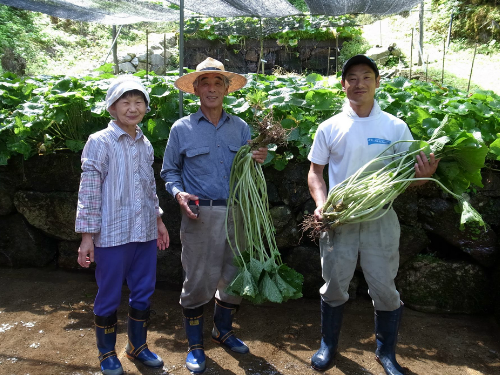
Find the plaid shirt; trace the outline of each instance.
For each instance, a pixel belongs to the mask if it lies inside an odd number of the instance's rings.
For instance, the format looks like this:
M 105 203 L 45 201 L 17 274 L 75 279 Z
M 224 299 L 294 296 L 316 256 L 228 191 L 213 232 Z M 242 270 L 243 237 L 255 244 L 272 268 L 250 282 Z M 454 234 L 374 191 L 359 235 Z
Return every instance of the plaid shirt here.
M 79 233 L 92 233 L 95 246 L 102 247 L 116 246 L 131 242 L 146 242 L 157 238 L 157 217 L 163 213 L 159 206 L 152 164 L 154 159 L 153 148 L 138 126 L 135 140 L 111 120 L 107 128 L 90 136 L 82 153 L 82 171 L 79 192 L 75 227 L 75 231 Z

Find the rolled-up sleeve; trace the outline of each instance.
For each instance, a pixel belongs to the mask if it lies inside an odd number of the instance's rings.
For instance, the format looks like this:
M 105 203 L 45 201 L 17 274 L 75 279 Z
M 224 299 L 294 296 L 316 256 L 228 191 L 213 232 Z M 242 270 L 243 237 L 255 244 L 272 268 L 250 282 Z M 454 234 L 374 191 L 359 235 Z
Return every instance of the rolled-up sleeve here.
M 90 137 L 86 144 L 82 154 L 82 170 L 79 189 L 77 211 L 75 225 L 75 231 L 78 233 L 98 233 L 101 229 L 102 182 L 107 172 L 106 163 L 106 153 L 105 146 L 100 142 Z
M 175 197 L 177 193 L 184 191 L 182 180 L 182 169 L 183 161 L 180 152 L 178 135 L 175 127 L 173 127 L 170 133 L 165 151 L 161 173 L 161 177 L 165 182 L 166 189 L 171 195 Z

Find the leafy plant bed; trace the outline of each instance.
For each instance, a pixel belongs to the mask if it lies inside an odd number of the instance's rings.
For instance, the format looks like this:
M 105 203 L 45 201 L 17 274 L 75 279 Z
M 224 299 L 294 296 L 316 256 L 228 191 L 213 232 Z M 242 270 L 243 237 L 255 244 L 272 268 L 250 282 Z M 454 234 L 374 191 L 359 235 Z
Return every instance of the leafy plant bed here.
M 0 78 L 0 164 L 6 164 L 12 155 L 21 154 L 26 158 L 34 155 L 65 151 L 77 152 L 81 150 L 89 134 L 105 127 L 110 118 L 105 109 L 104 98 L 112 75 L 107 72 L 95 77 L 88 76 L 80 78 L 43 76 L 22 78 L 6 72 Z M 274 119 L 280 122 L 284 129 L 291 129 L 286 146 L 269 145 L 269 156 L 264 165 L 282 171 L 290 160 L 305 161 L 318 125 L 341 110 L 345 97 L 339 81 L 333 78 L 327 79 L 317 74 L 302 76 L 279 76 L 251 74 L 246 87 L 226 97 L 224 103 L 226 111 L 239 116 L 250 124 L 254 122 L 254 107 L 261 108 L 264 116 L 272 107 Z M 470 134 L 482 144 L 488 147 L 487 162 L 500 159 L 500 96 L 490 91 L 477 91 L 471 95 L 452 87 L 417 81 L 410 81 L 401 77 L 381 82 L 377 98 L 382 109 L 406 121 L 416 139 L 427 140 L 447 114 L 451 128 Z M 162 159 L 170 128 L 179 116 L 178 92 L 173 85 L 177 75 L 151 76 L 146 80 L 144 71 L 136 73 L 150 89 L 152 111 L 147 114 L 141 126 L 145 134 L 152 143 L 157 157 Z M 199 105 L 196 95 L 184 95 L 184 115 L 198 111 Z

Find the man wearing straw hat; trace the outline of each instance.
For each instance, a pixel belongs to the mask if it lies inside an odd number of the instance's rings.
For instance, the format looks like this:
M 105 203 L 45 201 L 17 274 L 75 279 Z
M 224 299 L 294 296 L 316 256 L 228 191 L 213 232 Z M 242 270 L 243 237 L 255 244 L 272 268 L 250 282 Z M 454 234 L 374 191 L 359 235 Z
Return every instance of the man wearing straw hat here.
M 213 340 L 235 352 L 243 354 L 249 352 L 248 347 L 233 334 L 232 327 L 232 316 L 238 309 L 242 298 L 225 293 L 225 288 L 234 278 L 238 269 L 233 263 L 233 254 L 226 236 L 226 201 L 229 195 L 229 180 L 232 163 L 237 151 L 251 139 L 249 126 L 240 118 L 225 112 L 222 105 L 224 96 L 241 88 L 246 84 L 246 78 L 239 74 L 226 71 L 222 63 L 212 58 L 208 58 L 197 66 L 196 71 L 180 77 L 175 83 L 176 87 L 184 92 L 197 95 L 200 99 L 200 107 L 197 112 L 176 121 L 171 130 L 165 152 L 161 175 L 166 183 L 166 189 L 179 203 L 182 214 L 180 234 L 182 245 L 181 259 L 185 275 L 180 301 L 183 311 L 185 327 L 189 345 L 186 366 L 192 373 L 202 373 L 205 369 L 205 357 L 203 343 L 203 306 L 215 296 L 214 326 L 212 332 Z M 262 148 L 253 152 L 253 158 L 262 164 L 267 156 L 267 148 Z M 234 225 L 231 217 L 227 226 Z M 234 232 L 229 228 L 228 233 Z

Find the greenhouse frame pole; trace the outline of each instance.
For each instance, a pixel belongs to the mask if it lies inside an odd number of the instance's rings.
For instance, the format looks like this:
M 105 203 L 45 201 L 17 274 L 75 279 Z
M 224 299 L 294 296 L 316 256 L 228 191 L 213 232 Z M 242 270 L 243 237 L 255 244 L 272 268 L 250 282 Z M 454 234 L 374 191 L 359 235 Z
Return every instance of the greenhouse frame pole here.
M 180 11 L 179 34 L 179 79 L 183 75 L 184 55 L 184 0 L 180 0 Z M 183 92 L 179 89 L 179 118 L 183 118 Z

